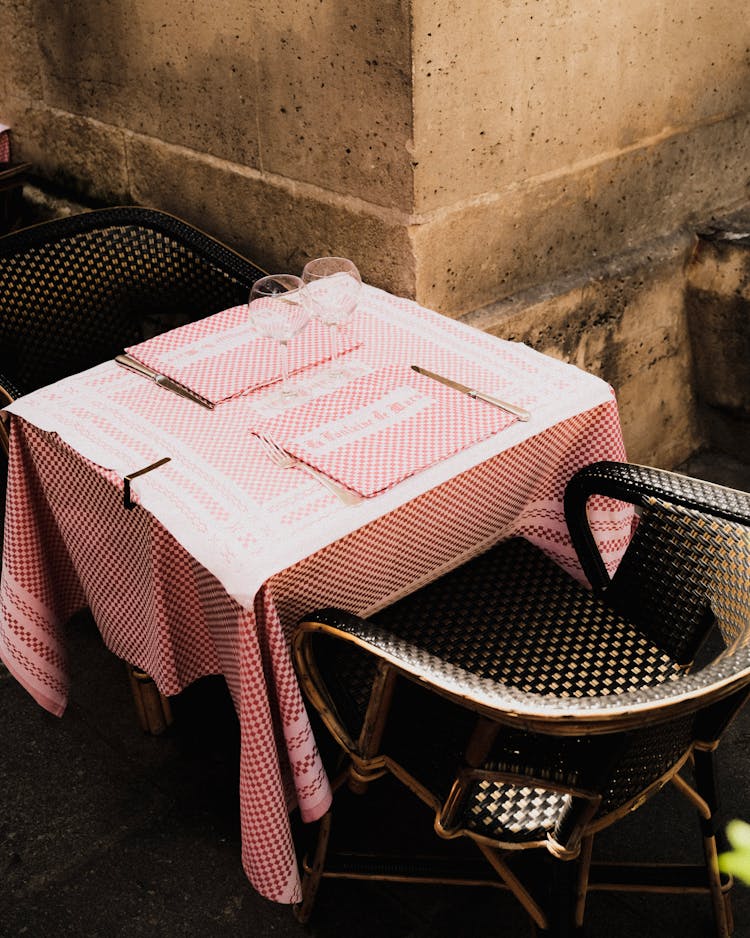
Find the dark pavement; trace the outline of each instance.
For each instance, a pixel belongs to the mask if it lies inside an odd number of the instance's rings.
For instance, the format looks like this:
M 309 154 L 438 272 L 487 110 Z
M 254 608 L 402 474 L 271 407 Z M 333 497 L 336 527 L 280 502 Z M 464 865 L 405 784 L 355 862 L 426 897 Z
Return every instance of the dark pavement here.
M 45 713 L 0 667 L 0 936 L 190 936 L 288 937 L 309 935 L 332 938 L 342 935 L 435 938 L 454 936 L 528 936 L 528 922 L 510 895 L 492 889 L 396 885 L 331 881 L 323 884 L 312 923 L 306 929 L 296 923 L 289 908 L 263 900 L 251 888 L 241 868 L 238 809 L 238 724 L 221 679 L 205 679 L 174 700 L 176 723 L 165 737 L 147 738 L 138 730 L 123 665 L 104 648 L 91 621 L 83 615 L 69 625 L 73 687 L 70 705 L 62 720 Z M 709 900 L 701 896 L 633 896 L 598 893 L 589 897 L 586 934 L 591 938 L 647 937 L 703 938 L 713 933 Z M 694 811 L 669 789 L 636 814 L 599 837 L 601 850 L 615 852 L 619 841 L 639 857 L 701 856 Z M 720 750 L 725 816 L 750 818 L 750 707 L 729 732 Z M 685 467 L 690 473 L 750 491 L 750 469 L 721 458 L 702 456 Z M 750 889 L 738 885 L 733 895 L 737 937 L 750 938 Z

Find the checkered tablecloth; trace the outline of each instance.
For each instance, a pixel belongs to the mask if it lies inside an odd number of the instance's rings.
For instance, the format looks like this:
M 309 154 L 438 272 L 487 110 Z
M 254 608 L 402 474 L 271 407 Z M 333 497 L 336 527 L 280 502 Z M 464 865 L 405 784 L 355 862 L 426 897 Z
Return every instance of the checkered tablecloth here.
M 251 430 L 286 410 L 272 387 L 226 401 L 210 412 L 110 362 L 23 398 L 12 405 L 10 467 L 0 601 L 0 656 L 17 679 L 49 710 L 61 715 L 67 700 L 65 623 L 74 610 L 89 604 L 105 641 L 116 654 L 150 673 L 164 694 L 175 694 L 200 675 L 224 673 L 241 725 L 240 790 L 243 864 L 250 880 L 263 895 L 284 903 L 299 899 L 299 880 L 287 814 L 295 804 L 307 820 L 319 817 L 329 805 L 330 792 L 287 651 L 289 635 L 300 615 L 322 605 L 336 605 L 366 615 L 510 535 L 522 534 L 580 576 L 564 522 L 561 495 L 574 470 L 599 458 L 625 458 L 614 396 L 604 382 L 518 344 L 504 342 L 372 288 L 366 288 L 350 334 L 360 346 L 345 356 L 352 383 L 389 366 L 414 362 L 469 384 L 481 374 L 482 389 L 531 409 L 530 423 L 515 422 L 352 507 L 341 503 L 305 472 L 271 466 Z M 600 502 L 593 510 L 594 531 L 610 564 L 615 565 L 630 535 L 630 512 L 619 506 Z M 303 402 L 332 391 L 326 365 L 295 376 Z M 134 480 L 135 510 L 123 509 L 123 476 L 166 455 L 171 462 Z

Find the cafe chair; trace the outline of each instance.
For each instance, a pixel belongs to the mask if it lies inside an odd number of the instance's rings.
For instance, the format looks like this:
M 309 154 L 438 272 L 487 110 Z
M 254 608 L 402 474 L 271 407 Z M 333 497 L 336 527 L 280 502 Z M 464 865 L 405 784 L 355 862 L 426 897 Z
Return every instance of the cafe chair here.
M 170 214 L 142 207 L 114 207 L 51 220 L 0 237 L 0 408 L 17 397 L 108 360 L 127 347 L 162 331 L 248 301 L 250 287 L 266 272 L 210 236 Z M 160 695 L 150 678 L 137 668 L 128 669 L 139 719 L 145 731 L 161 732 L 171 720 L 168 701 Z M 8 429 L 0 416 L 0 549 L 7 477 Z
M 500 544 L 366 619 L 334 608 L 315 612 L 300 622 L 293 641 L 295 664 L 304 691 L 333 737 L 347 766 L 338 779 L 332 808 L 319 825 L 318 841 L 304 861 L 303 897 L 296 916 L 308 921 L 321 878 L 338 877 L 475 883 L 484 880 L 512 892 L 542 934 L 581 933 L 588 890 L 617 889 L 706 893 L 711 899 L 716 936 L 731 935 L 730 878 L 720 875 L 717 862 L 718 809 L 713 756 L 723 732 L 750 692 L 750 495 L 652 468 L 603 461 L 580 470 L 566 486 L 565 511 L 569 533 L 592 589 L 585 588 L 530 543 L 517 537 Z M 603 866 L 591 863 L 594 836 L 641 806 L 668 783 L 688 799 L 697 812 L 705 863 L 659 867 L 649 862 Z M 474 862 L 464 871 L 404 855 L 402 830 L 400 849 L 388 856 L 349 846 L 344 854 L 333 849 L 339 813 L 354 812 L 338 831 L 364 827 L 375 791 L 388 783 L 404 793 L 415 814 L 426 810 L 439 837 L 478 847 L 469 854 L 490 877 L 478 878 Z M 614 576 L 610 579 L 587 520 L 587 502 L 607 497 L 634 504 L 634 535 Z M 540 885 L 534 876 L 549 865 Z

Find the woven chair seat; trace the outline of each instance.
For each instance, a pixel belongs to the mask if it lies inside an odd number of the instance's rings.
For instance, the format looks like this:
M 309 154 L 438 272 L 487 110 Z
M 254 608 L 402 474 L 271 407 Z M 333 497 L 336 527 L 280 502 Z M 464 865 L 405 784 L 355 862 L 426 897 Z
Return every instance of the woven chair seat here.
M 581 697 L 612 694 L 660 683 L 679 674 L 674 661 L 659 649 L 629 621 L 605 605 L 602 600 L 573 579 L 543 553 L 521 538 L 504 542 L 370 619 L 373 623 L 442 659 L 476 674 L 534 694 Z
M 482 781 L 475 787 L 462 820 L 462 827 L 482 836 L 505 842 L 516 841 L 520 843 L 541 842 L 554 830 L 560 817 L 570 804 L 571 796 L 539 788 L 523 787 Z
M 523 539 L 512 538 L 370 618 L 373 623 L 444 661 L 525 692 L 562 697 L 577 697 L 619 694 L 679 677 L 680 667 L 625 618 L 606 606 L 602 599 L 574 580 L 542 552 Z M 474 787 L 461 820 L 466 829 L 507 843 L 541 841 L 555 828 L 571 799 L 555 791 L 484 781 Z M 422 758 L 420 781 L 432 790 L 440 790 L 443 781 L 438 770 L 432 778 L 423 769 L 431 764 Z M 408 764 L 414 760 L 408 753 L 397 753 L 401 761 Z M 351 690 L 366 704 L 365 688 Z M 370 675 L 359 671 L 369 690 Z M 494 769 L 511 768 L 497 764 Z

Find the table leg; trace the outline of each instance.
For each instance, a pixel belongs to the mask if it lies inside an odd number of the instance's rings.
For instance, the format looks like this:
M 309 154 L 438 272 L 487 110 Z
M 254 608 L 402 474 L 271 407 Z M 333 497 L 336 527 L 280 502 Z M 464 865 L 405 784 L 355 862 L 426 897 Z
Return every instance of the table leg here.
M 169 700 L 160 693 L 156 685 L 150 676 L 140 669 L 126 662 L 131 688 L 139 721 L 144 732 L 153 735 L 161 735 L 171 724 L 173 719 Z

